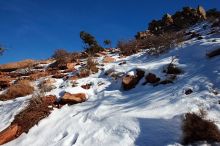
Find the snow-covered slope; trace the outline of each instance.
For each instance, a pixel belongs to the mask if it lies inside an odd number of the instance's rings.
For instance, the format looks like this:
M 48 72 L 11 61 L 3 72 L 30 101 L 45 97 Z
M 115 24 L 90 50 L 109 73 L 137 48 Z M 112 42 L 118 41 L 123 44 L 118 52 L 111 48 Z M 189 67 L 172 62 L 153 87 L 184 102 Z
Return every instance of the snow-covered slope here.
M 202 108 L 208 111 L 208 118 L 212 119 L 220 128 L 220 112 L 219 95 L 213 94 L 213 90 L 220 91 L 220 57 L 209 59 L 206 56 L 207 51 L 215 49 L 220 46 L 220 36 L 216 35 L 204 35 L 208 33 L 201 29 L 203 27 L 199 26 L 192 29 L 199 32 L 203 35 L 204 39 L 200 40 L 195 39 L 187 41 L 180 47 L 172 50 L 168 53 L 157 57 L 149 57 L 143 52 L 124 58 L 119 58 L 116 53 L 112 55 L 118 60 L 113 63 L 105 64 L 104 69 L 98 73 L 82 79 L 78 79 L 79 86 L 76 87 L 68 86 L 68 82 L 58 79 L 56 83 L 57 89 L 52 90 L 49 94 L 54 94 L 60 97 L 60 93 L 67 91 L 71 93 L 77 93 L 82 92 L 87 94 L 88 98 L 86 102 L 70 106 L 66 105 L 59 109 L 54 109 L 50 116 L 42 120 L 39 124 L 34 126 L 27 134 L 23 134 L 18 138 L 4 145 L 7 146 L 24 146 L 28 145 L 35 146 L 70 146 L 74 145 L 79 146 L 128 146 L 132 145 L 145 146 L 179 145 L 181 138 L 181 119 L 184 112 L 195 111 Z M 172 56 L 177 56 L 179 60 L 175 63 L 184 70 L 183 74 L 179 75 L 173 84 L 153 86 L 149 84 L 143 86 L 144 79 L 142 79 L 136 87 L 128 91 L 121 90 L 121 79 L 116 80 L 104 75 L 106 70 L 113 69 L 119 72 L 128 72 L 138 68 L 145 70 L 145 74 L 152 72 L 165 79 L 165 75 L 162 71 L 165 65 L 170 63 Z M 20 111 L 25 105 L 25 100 L 29 97 L 22 97 L 15 100 L 0 103 L 0 118 L 2 122 L 0 124 L 0 130 L 6 128 L 13 119 L 14 115 Z M 88 90 L 82 89 L 80 85 L 92 82 L 92 87 Z M 184 90 L 190 88 L 195 92 L 189 95 L 185 95 Z M 128 62 L 123 65 L 117 65 L 122 61 Z M 61 84 L 63 87 L 59 88 Z

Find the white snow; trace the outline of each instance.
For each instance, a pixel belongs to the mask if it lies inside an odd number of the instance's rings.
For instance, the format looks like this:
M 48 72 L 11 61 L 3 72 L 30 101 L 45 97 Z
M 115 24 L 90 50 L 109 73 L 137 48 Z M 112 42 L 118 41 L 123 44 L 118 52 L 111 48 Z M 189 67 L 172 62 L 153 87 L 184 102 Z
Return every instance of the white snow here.
M 204 40 L 190 40 L 185 42 L 182 47 L 173 49 L 169 53 L 156 57 L 149 57 L 143 52 L 119 60 L 117 53 L 114 57 L 118 60 L 113 63 L 105 64 L 103 71 L 85 78 L 77 80 L 78 87 L 71 87 L 67 81 L 57 79 L 55 85 L 57 88 L 48 93 L 55 95 L 60 98 L 63 92 L 78 93 L 82 92 L 87 94 L 88 101 L 70 106 L 65 105 L 60 109 L 54 109 L 50 116 L 42 120 L 30 130 L 27 134 L 23 133 L 20 137 L 4 145 L 7 146 L 24 146 L 28 145 L 35 146 L 70 146 L 74 145 L 79 146 L 131 146 L 135 145 L 142 146 L 149 146 L 180 145 L 181 137 L 181 118 L 184 113 L 197 110 L 202 108 L 208 111 L 208 117 L 213 120 L 220 127 L 220 114 L 219 95 L 215 95 L 211 92 L 215 90 L 219 91 L 220 83 L 220 57 L 216 57 L 212 59 L 206 58 L 206 52 L 220 46 L 220 36 L 205 36 Z M 165 66 L 170 63 L 172 56 L 178 56 L 176 64 L 184 70 L 184 73 L 178 76 L 177 80 L 172 84 L 153 86 L 149 84 L 143 86 L 144 79 L 142 79 L 134 89 L 127 91 L 121 90 L 121 79 L 115 80 L 104 75 L 105 70 L 113 69 L 118 72 L 134 74 L 134 68 L 140 68 L 146 71 L 145 74 L 151 72 L 156 74 L 163 79 L 167 77 L 162 71 Z M 20 98 L 14 101 L 0 102 L 0 118 L 2 122 L 0 124 L 0 131 L 7 127 L 13 119 L 13 118 L 25 105 L 25 98 Z M 92 82 L 92 87 L 87 91 L 79 86 Z M 185 96 L 184 91 L 189 88 L 193 89 L 193 93 Z M 194 27 L 194 30 L 203 33 L 200 27 Z M 122 61 L 128 62 L 122 65 L 117 65 Z M 216 38 L 216 42 L 211 41 Z M 99 86 L 99 82 L 103 84 Z

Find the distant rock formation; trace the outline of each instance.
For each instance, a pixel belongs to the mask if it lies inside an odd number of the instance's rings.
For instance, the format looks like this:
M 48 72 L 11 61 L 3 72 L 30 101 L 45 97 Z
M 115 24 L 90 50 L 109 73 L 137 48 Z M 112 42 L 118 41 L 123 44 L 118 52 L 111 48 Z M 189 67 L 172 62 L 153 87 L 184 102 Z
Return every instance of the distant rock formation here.
M 189 7 L 185 7 L 181 10 L 183 11 L 178 11 L 173 15 L 168 14 L 168 13 L 163 16 L 161 20 L 153 20 L 149 23 L 148 30 L 142 32 L 138 32 L 136 36 L 135 35 L 136 39 L 141 39 L 145 38 L 150 35 L 155 34 L 153 35 L 158 35 L 164 33 L 164 32 L 175 31 L 182 30 L 180 29 L 186 28 L 199 22 L 207 19 L 205 10 L 202 6 L 198 6 L 197 10 Z

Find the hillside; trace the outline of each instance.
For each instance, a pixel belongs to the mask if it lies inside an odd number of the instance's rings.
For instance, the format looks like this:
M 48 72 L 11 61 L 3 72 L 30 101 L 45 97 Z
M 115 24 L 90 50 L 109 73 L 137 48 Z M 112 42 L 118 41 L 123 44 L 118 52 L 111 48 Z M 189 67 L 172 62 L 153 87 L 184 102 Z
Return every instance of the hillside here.
M 197 112 L 201 109 L 207 111 L 207 118 L 213 120 L 218 127 L 220 127 L 220 107 L 219 103 L 220 81 L 220 60 L 219 56 L 208 58 L 207 53 L 220 47 L 220 34 L 210 34 L 210 24 L 206 23 L 202 23 L 192 27 L 189 31 L 194 31 L 200 34 L 204 38 L 199 40 L 195 38 L 184 42 L 178 47 L 172 49 L 168 52 L 157 57 L 151 56 L 147 56 L 144 50 L 136 54 L 125 57 L 120 57 L 116 50 L 115 53 L 105 52 L 105 54 L 95 58 L 98 63 L 104 65 L 99 65 L 100 70 L 96 73 L 84 78 L 77 79 L 73 87 L 71 78 L 82 68 L 80 64 L 75 66 L 75 71 L 65 73 L 70 79 L 54 79 L 53 86 L 55 86 L 52 90 L 46 93 L 46 95 L 55 95 L 57 100 L 61 99 L 65 92 L 72 93 L 85 93 L 87 100 L 84 102 L 72 105 L 63 105 L 61 108 L 53 107 L 49 116 L 44 118 L 36 125 L 31 128 L 28 133 L 23 133 L 17 138 L 4 145 L 11 146 L 15 145 L 20 146 L 28 145 L 37 146 L 61 146 L 59 145 L 67 146 L 76 145 L 80 146 L 103 145 L 137 145 L 141 146 L 146 145 L 155 145 L 159 146 L 170 145 L 181 145 L 182 135 L 181 125 L 184 113 L 191 112 Z M 172 82 L 157 84 L 148 83 L 144 85 L 145 79 L 143 77 L 135 87 L 127 91 L 122 88 L 122 79 L 124 75 L 128 74 L 132 76 L 136 74 L 136 69 L 140 69 L 145 72 L 144 77 L 149 73 L 153 73 L 162 81 L 171 77 L 162 71 L 169 65 L 174 57 L 176 57 L 174 64 L 184 72 L 175 76 L 177 77 Z M 0 101 L 0 132 L 8 127 L 14 119 L 16 115 L 28 106 L 28 102 L 32 95 L 27 96 L 5 101 Z M 109 63 L 102 63 L 106 55 L 116 59 Z M 51 78 L 51 75 L 37 79 L 31 84 L 36 85 L 42 80 Z M 80 86 L 90 84 L 90 89 L 85 89 Z M 39 66 L 44 66 L 41 70 L 45 70 L 47 63 Z M 203 29 L 203 25 L 208 25 L 208 29 Z M 82 59 L 80 63 L 84 64 L 86 60 Z M 187 96 L 186 91 L 191 91 Z M 1 93 L 5 92 L 4 89 Z

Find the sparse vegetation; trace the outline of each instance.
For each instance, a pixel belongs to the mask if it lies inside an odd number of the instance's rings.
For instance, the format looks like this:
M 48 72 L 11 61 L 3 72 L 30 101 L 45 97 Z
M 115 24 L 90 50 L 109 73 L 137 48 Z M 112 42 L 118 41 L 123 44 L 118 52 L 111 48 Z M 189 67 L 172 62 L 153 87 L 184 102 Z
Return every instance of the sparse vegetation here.
M 1 95 L 0 96 L 0 100 L 8 100 L 13 99 L 19 97 L 25 96 L 33 93 L 34 89 L 31 85 L 29 80 L 21 80 L 16 83 L 10 86 L 6 91 L 6 92 Z
M 188 113 L 186 114 L 184 119 L 183 120 L 182 128 L 183 134 L 183 138 L 182 140 L 183 144 L 191 144 L 200 141 L 206 141 L 211 143 L 214 142 L 220 142 L 220 133 L 218 128 L 214 123 L 213 121 L 209 120 L 206 119 L 206 112 L 203 111 L 205 110 L 199 110 L 201 111 L 197 114 L 198 113 Z
M 181 69 L 174 64 L 177 58 L 174 56 L 172 56 L 171 62 L 167 65 L 166 69 L 163 70 L 164 73 L 171 74 L 175 74 L 175 75 L 183 73 L 182 69 Z
M 57 49 L 52 56 L 52 59 L 53 57 L 56 61 L 55 63 L 50 66 L 53 67 L 58 67 L 60 69 L 67 69 L 67 63 L 74 62 L 76 62 L 77 58 L 78 60 L 79 55 L 76 53 L 72 53 L 68 52 L 64 49 Z
M 158 35 L 150 35 L 143 39 L 132 40 L 126 41 L 120 41 L 117 46 L 119 49 L 120 47 L 121 54 L 126 55 L 130 55 L 136 53 L 141 49 L 146 49 L 148 55 L 159 55 L 166 52 L 170 49 L 180 45 L 184 40 L 184 34 L 181 30 L 180 32 L 174 32 L 164 33 L 157 36 Z
M 96 63 L 92 57 L 88 57 L 87 59 L 87 63 L 86 64 L 80 71 L 78 75 L 80 78 L 88 77 L 91 73 L 97 73 L 98 72 L 97 63 L 97 61 Z
M 91 57 L 90 56 L 87 60 L 87 62 L 86 66 L 85 66 L 87 70 L 89 70 L 93 73 L 97 73 L 98 71 L 97 65 L 98 63 L 94 61 L 95 60 Z
M 117 47 L 118 48 L 120 48 L 120 54 L 127 56 L 134 54 L 138 52 L 140 48 L 139 47 L 139 43 L 141 43 L 137 40 L 122 40 L 118 42 Z
M 104 40 L 104 42 L 103 42 L 105 46 L 107 46 L 111 47 L 111 41 L 109 40 Z
M 80 37 L 84 43 L 84 48 L 86 51 L 88 53 L 93 56 L 94 55 L 96 55 L 94 54 L 100 51 L 104 49 L 98 44 L 98 43 L 95 38 L 95 37 L 88 33 L 84 31 L 81 31 L 80 33 Z

